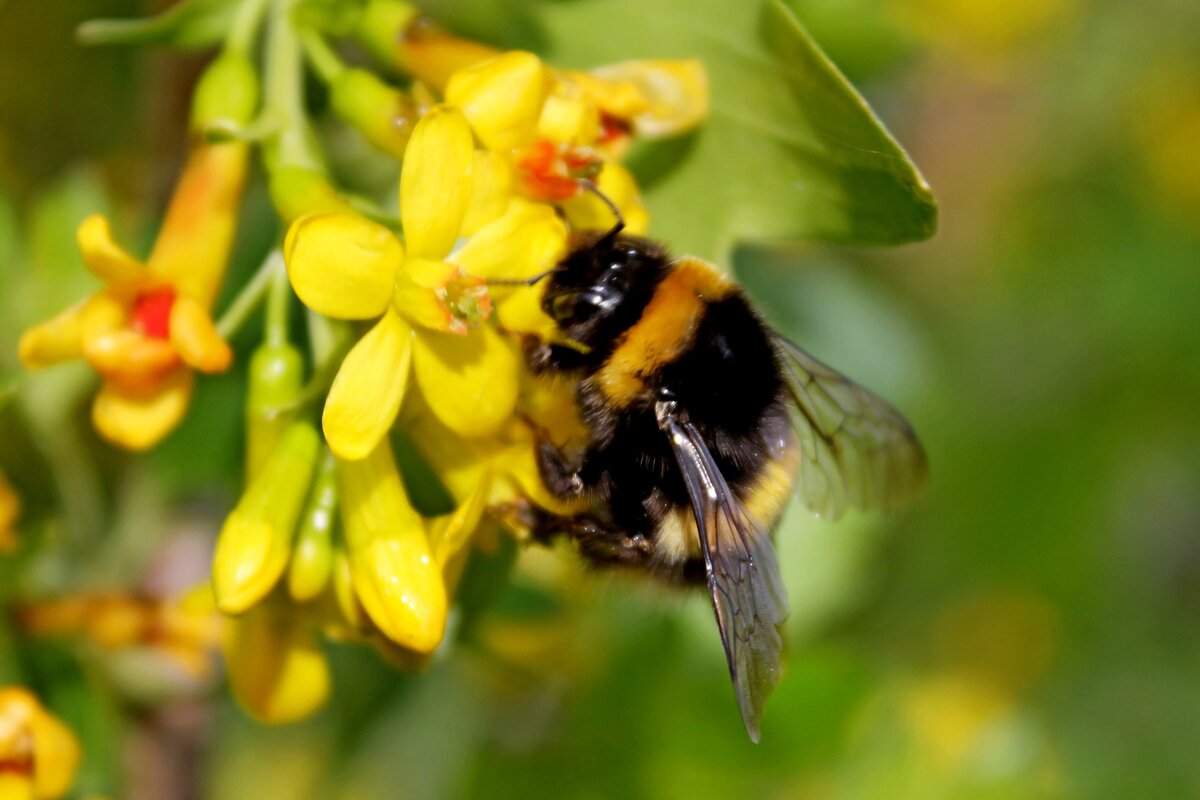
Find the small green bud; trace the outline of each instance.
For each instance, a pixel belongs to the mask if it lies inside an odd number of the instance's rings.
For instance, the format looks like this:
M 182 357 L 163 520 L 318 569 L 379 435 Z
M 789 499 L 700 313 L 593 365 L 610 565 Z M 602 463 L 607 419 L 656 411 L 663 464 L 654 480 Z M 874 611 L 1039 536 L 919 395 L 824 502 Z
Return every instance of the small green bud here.
M 253 480 L 272 453 L 291 420 L 291 414 L 281 413 L 281 409 L 296 401 L 300 395 L 303 387 L 304 362 L 299 350 L 287 343 L 275 344 L 266 343 L 258 347 L 252 354 L 248 369 L 248 388 L 246 412 L 247 438 L 246 467 L 247 481 Z
M 194 129 L 201 129 L 219 121 L 227 121 L 243 125 L 250 121 L 257 109 L 259 96 L 259 82 L 254 66 L 244 54 L 226 51 L 209 64 L 198 82 L 193 97 L 191 124 Z
M 338 496 L 336 462 L 327 449 L 318 468 L 307 503 L 301 515 L 288 573 L 288 590 L 293 599 L 299 602 L 311 601 L 322 593 L 329 581 L 334 564 L 333 531 L 338 515 Z
M 355 128 L 375 147 L 398 158 L 402 158 L 418 116 L 415 104 L 409 96 L 388 85 L 367 70 L 353 68 L 343 70 L 331 82 L 331 102 L 335 113 Z

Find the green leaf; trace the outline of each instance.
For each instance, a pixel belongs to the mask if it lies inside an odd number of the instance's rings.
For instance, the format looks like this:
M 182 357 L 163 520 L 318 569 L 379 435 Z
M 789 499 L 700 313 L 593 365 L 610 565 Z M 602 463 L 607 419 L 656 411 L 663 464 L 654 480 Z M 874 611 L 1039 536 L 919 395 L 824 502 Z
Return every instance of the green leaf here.
M 723 0 L 475 0 L 448 4 L 442 0 L 426 4 L 433 15 L 443 8 L 451 18 L 462 19 L 477 7 L 494 16 L 497 5 L 512 9 L 513 22 L 494 32 L 504 46 L 534 46 L 557 66 L 587 67 L 634 58 L 700 58 L 708 69 L 712 98 L 711 118 L 687 138 L 645 144 L 632 155 L 630 165 L 643 184 L 651 213 L 651 232 L 677 250 L 724 261 L 735 241 L 808 238 L 844 242 L 888 244 L 920 240 L 931 236 L 936 226 L 936 204 L 921 174 L 862 99 L 810 37 L 788 7 L 778 0 L 730 2 Z
M 133 19 L 101 19 L 88 21 L 80 25 L 76 33 L 78 41 L 84 44 L 124 45 L 160 44 L 188 48 L 203 48 L 222 41 L 229 30 L 238 6 L 238 0 L 182 0 L 156 16 Z

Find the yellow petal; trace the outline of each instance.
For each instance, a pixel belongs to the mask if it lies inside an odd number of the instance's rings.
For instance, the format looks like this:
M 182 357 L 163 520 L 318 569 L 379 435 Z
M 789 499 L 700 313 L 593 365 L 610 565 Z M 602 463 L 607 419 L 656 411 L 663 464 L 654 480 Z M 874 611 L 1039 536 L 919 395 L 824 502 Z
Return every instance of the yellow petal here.
M 0 553 L 10 553 L 16 550 L 18 546 L 18 541 L 14 530 L 14 526 L 20 514 L 20 497 L 0 472 Z
M 436 521 L 436 535 L 431 534 L 431 542 L 437 562 L 444 568 L 463 548 L 469 542 L 480 522 L 491 492 L 491 473 L 485 472 L 469 499 L 453 513 Z
M 554 267 L 564 253 L 567 239 L 567 229 L 552 207 L 543 203 L 513 202 L 505 215 L 483 227 L 459 250 L 449 258 L 469 275 L 486 279 L 524 279 L 540 274 Z
M 28 760 L 32 762 L 32 776 L 22 775 L 20 770 L 13 772 L 0 768 L 0 777 L 23 779 L 19 781 L 0 781 L 0 795 L 4 800 L 28 797 L 47 798 L 62 797 L 71 788 L 80 759 L 80 749 L 78 741 L 70 729 L 45 709 L 35 695 L 20 686 L 0 687 L 0 766 L 9 761 L 18 762 Z
M 83 352 L 83 311 L 87 301 L 83 301 L 61 312 L 50 319 L 29 329 L 21 336 L 18 347 L 19 358 L 25 367 L 31 369 L 41 369 L 65 360 L 80 357 Z
M 334 598 L 343 621 L 355 631 L 364 632 L 371 630 L 372 626 L 355 589 L 349 555 L 343 546 L 339 545 L 334 552 L 333 575 Z
M 121 284 L 134 282 L 145 278 L 147 273 L 146 267 L 139 261 L 128 254 L 114 241 L 107 218 L 94 213 L 83 221 L 77 231 L 77 241 L 85 264 L 92 273 L 105 282 L 111 284 Z
M 637 184 L 631 173 L 624 166 L 614 161 L 606 161 L 596 181 L 598 190 L 613 202 L 621 212 L 627 232 L 639 235 L 644 233 L 648 225 L 648 215 L 642 202 Z M 612 227 L 616 220 L 607 204 L 592 192 L 583 192 L 563 202 L 562 207 L 573 229 L 580 230 L 606 230 Z
M 7 800 L 35 800 L 33 780 L 23 774 L 16 772 L 0 772 L 0 798 Z
M 462 227 L 462 235 L 469 236 L 504 213 L 515 191 L 515 177 L 511 159 L 492 151 L 476 150 L 471 170 L 472 184 L 471 200 Z
M 529 142 L 535 137 L 537 121 L 549 87 L 549 75 L 539 58 L 528 52 L 512 51 L 459 71 L 450 78 L 445 93 L 446 102 L 462 109 L 472 128 L 489 150 L 506 151 Z
M 471 195 L 471 171 L 474 147 L 470 129 L 462 114 L 456 109 L 446 106 L 436 106 L 427 113 L 416 126 L 405 157 L 400 180 L 400 214 L 408 252 L 413 257 L 441 258 L 449 252 L 458 237 Z
M 98 373 L 116 380 L 128 387 L 151 387 L 157 384 L 165 372 L 179 365 L 179 355 L 169 341 L 145 336 L 130 329 L 122 329 L 90 338 L 85 341 L 84 354 L 87 360 Z
M 443 293 L 416 284 L 405 272 L 396 279 L 393 304 L 396 311 L 413 324 L 429 330 L 460 335 L 466 334 L 468 328 L 463 321 L 455 319 L 444 300 Z
M 199 143 L 192 147 L 183 171 L 177 183 L 152 251 L 147 260 L 147 269 L 155 276 L 166 279 L 184 293 L 194 298 L 206 308 L 210 308 L 222 281 L 235 234 L 249 150 L 249 143 L 232 141 L 211 144 Z
M 217 331 L 209 314 L 201 304 L 186 296 L 178 296 L 171 310 L 169 334 L 171 342 L 181 359 L 193 368 L 206 373 L 217 373 L 229 368 L 233 358 L 232 350 Z
M 443 288 L 451 281 L 459 275 L 460 271 L 458 267 L 451 263 L 440 259 L 416 258 L 405 259 L 402 269 L 402 275 L 420 287 L 431 289 Z
M 510 332 L 536 335 L 546 341 L 554 341 L 561 337 L 557 323 L 541 309 L 541 300 L 544 289 L 544 283 L 529 287 L 521 287 L 511 290 L 508 297 L 497 300 L 496 307 L 496 315 L 501 327 Z
M 605 66 L 591 71 L 592 81 L 579 73 L 572 73 L 570 77 L 581 82 L 606 112 L 631 121 L 638 135 L 653 138 L 675 135 L 698 125 L 708 115 L 709 97 L 707 77 L 703 63 L 697 60 L 635 60 Z
M 457 337 L 420 332 L 415 337 L 413 352 L 414 375 L 433 414 L 455 432 L 465 436 L 483 436 L 499 430 L 512 414 L 515 407 L 521 363 L 515 345 L 486 324 L 467 336 Z
M 304 216 L 291 225 L 286 238 L 284 253 L 290 280 L 298 296 L 310 308 L 324 315 L 341 319 L 368 319 L 382 314 L 391 299 L 392 286 L 404 254 L 399 240 L 386 228 L 355 214 L 345 213 L 321 213 Z
M 579 85 L 570 81 L 556 80 L 553 84 L 553 89 L 546 99 L 538 121 L 538 136 L 549 140 L 574 146 L 591 146 L 600 132 L 600 113 L 598 105 Z
M 288 563 L 294 531 L 307 494 L 319 448 L 319 438 L 314 428 L 306 422 L 298 422 L 291 425 L 222 527 L 213 559 L 213 589 L 219 609 L 226 614 L 239 614 L 262 600 L 281 577 Z
M 440 568 L 431 553 L 422 520 L 410 504 L 394 462 L 389 443 L 385 441 L 364 459 L 338 462 L 345 534 L 349 546 L 354 589 L 370 618 L 383 634 L 396 643 L 420 652 L 431 652 L 441 640 L 446 623 L 447 599 Z
M 292 608 L 268 603 L 258 605 L 231 623 L 225 649 L 230 684 L 236 698 L 251 715 L 263 722 L 278 724 L 293 722 L 307 716 L 320 707 L 329 694 L 330 682 L 329 667 L 318 644 L 303 618 Z
M 344 360 L 327 397 L 322 420 L 324 433 L 332 451 L 341 458 L 351 459 L 363 458 L 374 449 L 394 421 L 404 394 L 412 351 L 412 329 L 394 310 L 389 309 L 380 320 L 353 348 Z
M 34 796 L 40 798 L 57 798 L 66 795 L 74 781 L 81 757 L 81 749 L 78 741 L 70 729 L 55 717 L 44 711 L 34 715 L 30 728 L 35 743 Z
M 133 450 L 145 450 L 157 444 L 182 420 L 188 405 L 193 385 L 193 372 L 181 367 L 169 372 L 160 382 L 146 390 L 133 390 L 108 380 L 102 387 L 93 404 L 93 423 L 102 436 L 117 445 Z

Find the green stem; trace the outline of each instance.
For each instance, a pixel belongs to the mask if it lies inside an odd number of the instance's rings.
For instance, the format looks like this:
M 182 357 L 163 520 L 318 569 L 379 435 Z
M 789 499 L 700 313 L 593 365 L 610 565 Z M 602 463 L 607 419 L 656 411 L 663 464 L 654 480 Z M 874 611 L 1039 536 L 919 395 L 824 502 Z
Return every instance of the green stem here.
M 268 30 L 265 84 L 266 106 L 279 123 L 280 131 L 276 141 L 276 164 L 321 169 L 321 160 L 315 149 L 308 126 L 303 94 L 303 60 L 301 46 L 292 20 L 295 0 L 273 0 Z
M 322 36 L 314 30 L 306 30 L 300 33 L 300 37 L 306 57 L 322 81 L 330 83 L 346 68 L 343 62 Z
M 289 319 L 289 312 L 292 294 L 284 261 L 281 253 L 277 249 L 268 258 L 268 262 L 271 266 L 271 274 L 270 289 L 267 298 L 265 329 L 265 339 L 269 345 L 282 345 L 288 343 Z
M 248 54 L 252 48 L 266 10 L 269 0 L 241 0 L 232 22 L 225 46 L 227 51 L 242 54 Z
M 263 299 L 274 275 L 273 259 L 278 255 L 278 251 L 273 251 L 228 306 L 216 324 L 216 328 L 221 337 L 227 340 L 237 332 L 255 310 Z

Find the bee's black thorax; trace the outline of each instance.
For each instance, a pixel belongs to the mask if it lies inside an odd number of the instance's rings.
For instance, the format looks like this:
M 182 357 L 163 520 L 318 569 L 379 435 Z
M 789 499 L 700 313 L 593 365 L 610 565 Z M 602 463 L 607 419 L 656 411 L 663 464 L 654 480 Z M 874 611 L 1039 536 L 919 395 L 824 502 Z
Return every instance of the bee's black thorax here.
M 571 255 L 547 290 L 544 305 L 549 313 L 557 301 L 563 332 L 570 336 L 573 324 L 589 324 L 591 357 L 572 365 L 580 379 L 579 398 L 583 415 L 592 439 L 573 478 L 596 500 L 601 523 L 625 534 L 655 540 L 682 511 L 690 514 L 690 502 L 670 441 L 659 428 L 654 411 L 655 401 L 670 396 L 687 420 L 699 429 L 724 477 L 739 496 L 754 491 L 769 461 L 780 456 L 768 443 L 780 441 L 780 429 L 787 426 L 783 379 L 770 334 L 740 290 L 714 268 L 693 258 L 669 262 L 656 246 L 649 252 L 633 237 L 617 237 L 612 247 Z M 576 300 L 555 299 L 586 296 L 602 305 L 604 298 L 616 295 L 582 285 L 585 274 L 621 289 L 620 297 L 600 323 L 587 321 L 606 312 L 594 309 L 579 321 L 566 314 Z M 678 571 L 689 558 L 678 552 L 655 552 L 656 561 Z M 631 271 L 620 276 L 617 262 Z M 543 472 L 556 471 L 543 460 Z

